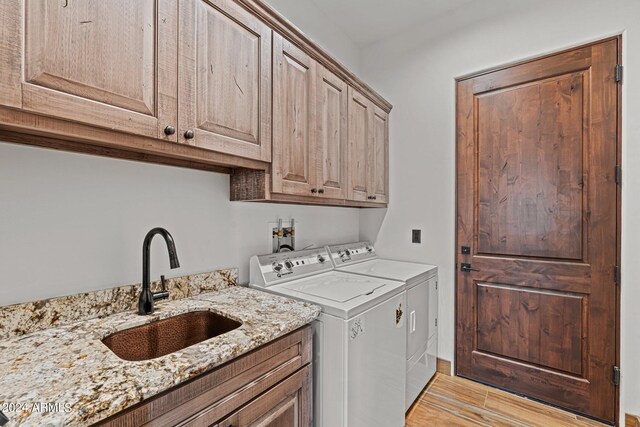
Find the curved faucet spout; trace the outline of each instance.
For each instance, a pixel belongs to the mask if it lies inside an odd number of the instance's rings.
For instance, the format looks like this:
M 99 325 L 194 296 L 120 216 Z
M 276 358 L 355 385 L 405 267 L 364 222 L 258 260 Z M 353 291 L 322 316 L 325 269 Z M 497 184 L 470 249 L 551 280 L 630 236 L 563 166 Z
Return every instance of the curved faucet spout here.
M 154 300 L 160 299 L 169 297 L 165 289 L 163 292 L 155 293 L 151 292 L 150 287 L 150 249 L 153 238 L 156 234 L 160 234 L 164 239 L 166 243 L 169 255 L 170 267 L 174 269 L 180 266 L 174 241 L 170 233 L 165 228 L 157 227 L 149 231 L 145 237 L 143 244 L 143 267 L 142 290 L 138 305 L 138 314 L 143 315 L 153 314 L 154 310 Z

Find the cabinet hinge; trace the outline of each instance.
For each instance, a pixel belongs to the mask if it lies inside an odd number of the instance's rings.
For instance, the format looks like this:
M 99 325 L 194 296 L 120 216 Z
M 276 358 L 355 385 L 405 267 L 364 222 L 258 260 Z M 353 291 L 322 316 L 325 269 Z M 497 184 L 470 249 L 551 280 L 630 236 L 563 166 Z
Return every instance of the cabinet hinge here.
M 620 385 L 620 381 L 621 375 L 620 369 L 618 366 L 614 366 L 613 369 L 614 373 L 614 377 L 613 379 L 614 381 L 614 385 L 618 386 Z
M 620 283 L 620 275 L 621 275 L 620 271 L 620 267 L 616 265 L 614 268 L 614 281 L 616 285 L 619 285 Z
M 435 318 L 435 325 L 437 328 L 438 324 L 438 320 L 439 319 Z
M 615 181 L 617 185 L 620 185 L 622 181 L 622 170 L 620 165 L 616 165 L 615 170 Z
M 436 281 L 435 285 L 435 289 L 438 290 L 438 282 Z
M 617 64 L 616 66 L 615 73 L 615 81 L 618 82 L 622 83 L 623 81 L 623 67 L 621 64 Z

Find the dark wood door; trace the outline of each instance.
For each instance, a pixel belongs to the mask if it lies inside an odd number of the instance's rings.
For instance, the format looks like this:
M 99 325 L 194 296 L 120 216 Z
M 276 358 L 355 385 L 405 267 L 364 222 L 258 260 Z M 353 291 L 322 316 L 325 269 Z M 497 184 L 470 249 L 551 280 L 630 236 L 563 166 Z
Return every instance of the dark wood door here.
M 618 201 L 615 177 L 618 148 L 618 86 L 615 75 L 620 40 L 616 38 L 457 81 L 457 235 L 456 370 L 458 374 L 611 422 L 615 417 L 616 388 L 614 382 L 617 328 L 617 290 L 615 278 L 618 242 L 617 221 Z M 470 264 L 472 271 L 461 272 L 462 263 Z M 469 254 L 463 253 L 462 246 L 469 247 Z

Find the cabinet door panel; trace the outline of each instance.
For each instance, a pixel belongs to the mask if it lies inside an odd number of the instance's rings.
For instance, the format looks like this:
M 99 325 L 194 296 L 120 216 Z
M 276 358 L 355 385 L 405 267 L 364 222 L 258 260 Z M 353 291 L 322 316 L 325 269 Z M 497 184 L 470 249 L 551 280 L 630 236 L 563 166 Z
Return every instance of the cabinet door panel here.
M 311 400 L 312 396 L 311 389 L 311 366 L 307 365 L 299 371 L 221 422 L 218 425 L 223 426 L 248 427 L 308 427 L 311 423 Z
M 156 138 L 165 120 L 175 122 L 176 105 L 166 101 L 159 105 L 158 92 L 166 90 L 167 80 L 159 78 L 159 69 L 171 72 L 175 81 L 176 33 L 177 4 L 168 0 L 143 0 L 132 2 L 127 0 L 67 2 L 55 2 L 43 0 L 24 1 L 22 84 L 22 107 L 27 110 L 75 121 L 87 123 Z
M 181 57 L 179 69 L 180 135 L 180 141 L 206 149 L 269 162 L 271 155 L 271 30 L 256 17 L 250 14 L 232 0 L 195 0 L 181 3 L 180 12 L 180 37 Z M 193 130 L 196 138 L 184 139 L 185 130 Z
M 349 199 L 359 201 L 367 201 L 370 177 L 370 171 L 369 167 L 370 161 L 370 141 L 371 105 L 370 101 L 349 86 L 349 122 L 348 126 L 349 138 L 349 170 L 348 174 L 349 180 Z
M 378 107 L 373 105 L 372 135 L 371 148 L 371 161 L 370 190 L 375 202 L 382 203 L 387 203 L 388 195 L 388 114 Z
M 317 184 L 324 192 L 319 196 L 337 199 L 346 199 L 347 175 L 348 140 L 347 123 L 348 87 L 346 83 L 322 66 L 318 65 L 317 126 L 316 148 L 318 164 L 317 169 L 318 173 Z
M 22 47 L 23 25 L 23 10 L 21 2 L 15 1 L 5 1 L 0 3 L 0 77 L 0 104 L 7 106 L 18 108 L 22 108 L 22 92 L 21 88 L 22 76 Z
M 273 192 L 298 195 L 312 195 L 311 188 L 315 185 L 316 173 L 316 154 L 314 148 L 315 128 L 316 62 L 302 51 L 276 33 L 274 39 L 274 114 L 273 179 Z

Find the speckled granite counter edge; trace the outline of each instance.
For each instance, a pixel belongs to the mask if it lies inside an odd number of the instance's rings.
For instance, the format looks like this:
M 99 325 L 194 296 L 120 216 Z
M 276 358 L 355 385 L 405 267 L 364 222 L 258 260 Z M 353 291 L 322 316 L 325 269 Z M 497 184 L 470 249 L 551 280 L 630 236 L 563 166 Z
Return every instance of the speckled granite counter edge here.
M 72 295 L 7 306 L 0 307 L 0 340 L 7 339 L 54 327 L 64 326 L 80 321 L 103 317 L 131 310 L 136 308 L 141 288 L 141 284 L 136 284 Z M 205 293 L 221 290 L 237 284 L 238 274 L 238 268 L 216 270 L 212 272 L 190 275 L 170 279 L 166 281 L 171 300 L 178 300 L 195 296 Z M 154 290 L 159 289 L 159 282 L 155 282 L 151 284 Z
M 0 405 L 20 405 L 4 413 L 10 418 L 9 426 L 84 426 L 93 424 L 186 381 L 299 328 L 312 321 L 320 314 L 320 307 L 280 296 L 239 286 L 231 286 L 224 289 L 177 301 L 160 301 L 153 316 L 140 316 L 131 311 L 40 331 L 0 342 Z M 203 310 L 217 313 L 241 321 L 241 326 L 229 332 L 158 358 L 134 362 L 120 359 L 101 342 L 102 338 L 116 331 L 127 329 L 184 313 Z M 52 408 L 41 408 L 33 405 L 39 401 L 57 405 Z

